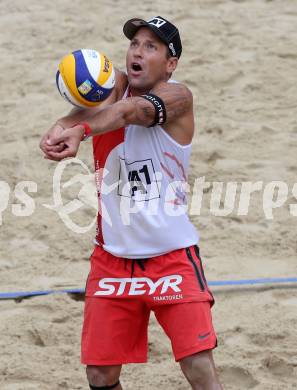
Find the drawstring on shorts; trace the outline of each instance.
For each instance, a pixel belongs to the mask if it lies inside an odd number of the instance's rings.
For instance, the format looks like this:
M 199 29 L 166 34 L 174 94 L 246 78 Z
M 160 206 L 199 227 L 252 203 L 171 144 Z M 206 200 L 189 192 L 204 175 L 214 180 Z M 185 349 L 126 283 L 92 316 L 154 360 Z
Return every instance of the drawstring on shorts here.
M 145 271 L 145 262 L 150 259 L 149 258 L 133 259 L 124 258 L 125 264 L 125 271 L 127 268 L 127 263 L 130 259 L 131 261 L 131 279 L 133 276 L 135 267 L 135 263 L 140 267 L 142 271 Z

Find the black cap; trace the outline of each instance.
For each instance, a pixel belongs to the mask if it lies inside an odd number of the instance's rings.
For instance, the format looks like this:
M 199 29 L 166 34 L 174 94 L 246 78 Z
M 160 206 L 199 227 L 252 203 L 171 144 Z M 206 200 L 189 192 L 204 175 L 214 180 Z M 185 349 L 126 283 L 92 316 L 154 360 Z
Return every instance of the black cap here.
M 178 29 L 171 23 L 159 15 L 147 21 L 139 18 L 134 18 L 127 21 L 123 27 L 123 31 L 126 37 L 131 40 L 134 36 L 138 29 L 142 27 L 148 27 L 167 45 L 172 56 L 180 58 L 182 51 L 182 46 Z

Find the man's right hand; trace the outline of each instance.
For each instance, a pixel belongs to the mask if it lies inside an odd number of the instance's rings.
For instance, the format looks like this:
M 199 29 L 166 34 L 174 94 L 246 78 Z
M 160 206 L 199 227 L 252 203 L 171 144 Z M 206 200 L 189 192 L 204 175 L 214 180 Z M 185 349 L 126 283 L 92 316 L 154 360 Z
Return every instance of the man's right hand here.
M 57 122 L 55 125 L 50 128 L 42 138 L 39 145 L 44 154 L 44 158 L 50 159 L 54 159 L 50 156 L 49 152 L 53 152 L 58 153 L 64 150 L 66 145 L 62 142 L 56 144 L 52 143 L 51 144 L 51 140 L 59 137 L 65 129 L 59 124 Z
M 63 127 L 55 125 L 54 127 L 50 129 L 42 139 L 40 145 L 41 148 L 45 154 L 45 158 L 56 161 L 59 161 L 65 158 L 71 157 L 75 157 L 78 151 L 80 143 L 82 139 L 85 130 L 83 125 L 78 125 L 65 129 Z

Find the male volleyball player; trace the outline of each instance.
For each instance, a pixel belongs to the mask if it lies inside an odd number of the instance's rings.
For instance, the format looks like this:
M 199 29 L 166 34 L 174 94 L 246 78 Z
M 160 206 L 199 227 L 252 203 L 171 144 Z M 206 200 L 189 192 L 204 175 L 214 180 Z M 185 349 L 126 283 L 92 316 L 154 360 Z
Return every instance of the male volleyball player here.
M 135 18 L 126 22 L 123 30 L 130 43 L 126 58 L 127 74 L 116 71 L 116 86 L 109 98 L 96 109 L 88 110 L 78 110 L 59 120 L 42 139 L 40 145 L 47 158 L 58 161 L 76 155 L 81 140 L 93 135 L 93 148 L 96 172 L 101 172 L 98 192 L 100 207 L 95 249 L 91 257 L 91 268 L 86 287 L 85 310 L 82 337 L 82 363 L 86 364 L 87 376 L 91 390 L 122 389 L 119 379 L 122 365 L 128 363 L 147 362 L 147 328 L 151 310 L 170 339 L 175 358 L 193 389 L 213 390 L 222 389 L 215 370 L 212 354 L 217 342 L 211 319 L 211 308 L 213 300 L 204 275 L 198 245 L 198 234 L 184 211 L 186 203 L 185 190 L 194 126 L 192 94 L 186 86 L 171 81 L 170 77 L 176 68 L 182 51 L 182 47 L 178 30 L 172 23 L 159 16 L 147 21 Z M 102 188 L 117 183 L 108 194 Z

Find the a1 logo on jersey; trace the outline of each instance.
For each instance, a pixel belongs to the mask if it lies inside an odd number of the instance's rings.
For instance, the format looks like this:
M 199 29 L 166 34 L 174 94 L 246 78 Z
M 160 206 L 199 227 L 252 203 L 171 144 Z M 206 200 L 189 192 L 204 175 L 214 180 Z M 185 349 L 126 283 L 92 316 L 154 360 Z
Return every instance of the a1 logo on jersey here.
M 146 201 L 154 199 L 160 198 L 160 193 L 159 186 L 156 173 L 154 169 L 153 163 L 151 159 L 141 160 L 130 163 L 126 163 L 125 160 L 120 158 L 120 169 L 119 176 L 118 195 L 130 198 L 136 201 Z

